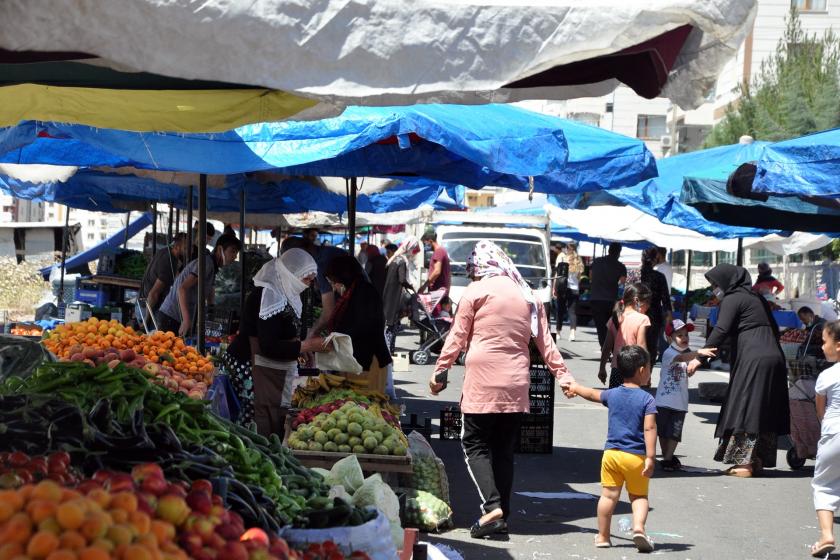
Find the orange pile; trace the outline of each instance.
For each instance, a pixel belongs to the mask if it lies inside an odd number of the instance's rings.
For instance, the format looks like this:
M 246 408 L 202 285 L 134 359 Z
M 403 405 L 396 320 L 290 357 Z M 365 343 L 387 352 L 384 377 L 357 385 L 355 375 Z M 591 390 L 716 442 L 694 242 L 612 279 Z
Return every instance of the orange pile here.
M 154 363 L 167 364 L 175 370 L 196 377 L 203 377 L 213 371 L 213 365 L 209 360 L 198 353 L 195 348 L 185 345 L 182 339 L 171 332 L 158 332 L 148 335 L 139 334 L 131 327 L 125 327 L 115 320 L 107 321 L 91 318 L 87 321 L 60 325 L 46 335 L 43 341 L 44 346 L 58 357 L 67 359 L 86 348 L 91 348 L 104 351 L 109 349 L 122 350 L 131 350 Z
M 0 560 L 23 558 L 58 560 L 185 560 L 189 557 L 175 542 L 175 526 L 138 509 L 138 500 L 133 492 L 111 493 L 101 489 L 91 490 L 86 496 L 75 490 L 64 489 L 53 481 L 43 481 L 36 485 L 28 485 L 15 490 L 0 490 Z

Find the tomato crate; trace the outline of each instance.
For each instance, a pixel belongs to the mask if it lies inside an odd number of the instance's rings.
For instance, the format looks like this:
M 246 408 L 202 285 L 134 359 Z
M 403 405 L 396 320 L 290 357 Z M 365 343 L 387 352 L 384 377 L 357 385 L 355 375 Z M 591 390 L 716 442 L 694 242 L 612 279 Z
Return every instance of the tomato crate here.
M 528 416 L 521 426 L 519 440 L 517 447 L 517 452 L 527 454 L 550 454 L 553 450 L 553 418 L 549 421 L 532 422 Z
M 440 416 L 440 439 L 445 440 L 461 440 L 462 418 L 460 407 L 456 406 L 452 406 L 441 409 Z

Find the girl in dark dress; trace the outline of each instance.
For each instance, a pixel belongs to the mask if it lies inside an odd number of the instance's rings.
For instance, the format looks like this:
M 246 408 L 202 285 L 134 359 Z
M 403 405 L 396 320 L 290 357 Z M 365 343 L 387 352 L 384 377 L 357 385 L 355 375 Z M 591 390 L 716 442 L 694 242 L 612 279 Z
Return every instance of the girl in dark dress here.
M 654 266 L 658 261 L 658 250 L 655 246 L 644 250 L 642 257 L 642 264 L 640 278 L 640 282 L 648 287 L 651 291 L 651 301 L 647 313 L 651 324 L 646 333 L 646 346 L 650 354 L 652 364 L 658 361 L 660 356 L 659 350 L 662 345 L 664 326 L 671 320 L 672 307 L 670 295 L 666 278 L 662 273 L 654 270 Z
M 327 267 L 326 275 L 338 296 L 335 308 L 328 324 L 328 331 L 348 334 L 352 340 L 354 357 L 365 371 L 377 371 L 386 367 L 393 362 L 385 341 L 385 328 L 382 299 L 374 286 L 366 279 L 363 271 L 357 260 L 350 256 L 340 256 L 333 259 Z
M 763 468 L 776 466 L 777 436 L 789 434 L 789 409 L 785 359 L 778 342 L 778 327 L 764 298 L 753 292 L 750 274 L 742 267 L 722 263 L 707 273 L 706 277 L 713 287 L 716 297 L 721 301 L 717 323 L 705 344 L 705 348 L 720 348 L 728 342 L 731 346 L 731 360 L 730 379 L 725 402 L 721 410 L 715 434 L 720 442 L 714 457 L 716 461 L 734 465 L 725 472 L 730 476 L 751 477 Z M 688 366 L 692 373 L 702 362 L 694 359 Z

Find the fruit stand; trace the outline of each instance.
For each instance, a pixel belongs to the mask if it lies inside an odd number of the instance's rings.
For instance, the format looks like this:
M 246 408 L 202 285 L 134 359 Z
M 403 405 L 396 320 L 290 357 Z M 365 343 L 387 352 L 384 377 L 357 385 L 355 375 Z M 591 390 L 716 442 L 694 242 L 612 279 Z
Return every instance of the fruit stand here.
M 346 376 L 323 373 L 310 379 L 298 389 L 293 397 L 293 404 L 298 407 L 287 417 L 286 444 L 303 464 L 310 467 L 330 468 L 338 461 L 352 454 L 356 456 L 364 472 L 393 472 L 412 473 L 412 463 L 405 434 L 401 430 L 398 419 L 399 413 L 382 393 L 367 387 L 367 380 L 351 375 Z
M 58 359 L 15 372 L 2 371 L 0 386 L 0 472 L 0 559 L 25 555 L 34 558 L 98 560 L 105 559 L 188 558 L 205 559 L 368 558 L 366 551 L 355 551 L 351 543 L 359 543 L 383 515 L 378 510 L 329 495 L 330 487 L 321 475 L 306 467 L 275 435 L 267 438 L 212 413 L 203 397 L 213 377 L 213 365 L 172 333 L 141 334 L 114 321 L 91 320 L 61 325 L 46 334 L 42 344 Z M 300 535 L 335 527 L 335 534 L 351 536 L 314 542 Z M 388 537 L 392 552 L 374 552 L 373 558 L 394 558 L 397 550 Z M 282 528 L 289 538 L 279 537 Z

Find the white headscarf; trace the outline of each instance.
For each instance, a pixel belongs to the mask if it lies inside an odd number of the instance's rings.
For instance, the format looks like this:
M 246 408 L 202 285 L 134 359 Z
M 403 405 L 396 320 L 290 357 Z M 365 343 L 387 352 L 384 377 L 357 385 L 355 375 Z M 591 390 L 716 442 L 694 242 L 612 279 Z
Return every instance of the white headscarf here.
M 300 294 L 309 287 L 301 280 L 306 276 L 317 273 L 317 264 L 309 252 L 296 248 L 287 251 L 281 257 L 273 259 L 264 265 L 254 277 L 254 285 L 263 288 L 259 313 L 260 319 L 267 319 L 283 311 L 288 303 L 298 318 L 302 315 L 302 304 Z
M 419 241 L 416 236 L 407 236 L 401 243 L 398 248 L 389 260 L 387 261 L 386 266 L 400 259 L 404 259 L 410 271 L 414 265 L 414 256 L 415 252 L 419 247 Z
M 508 255 L 497 245 L 489 241 L 480 241 L 476 245 L 466 264 L 467 275 L 477 278 L 482 278 L 498 276 L 505 276 L 511 278 L 518 286 L 523 296 L 531 307 L 531 337 L 536 337 L 538 333 L 538 307 L 539 303 L 536 296 L 531 288 L 524 279 Z

